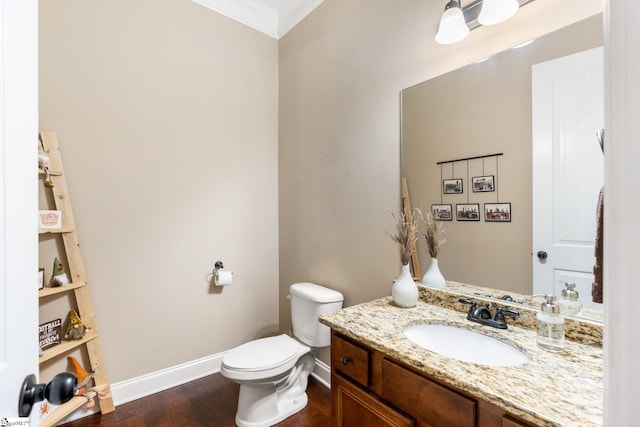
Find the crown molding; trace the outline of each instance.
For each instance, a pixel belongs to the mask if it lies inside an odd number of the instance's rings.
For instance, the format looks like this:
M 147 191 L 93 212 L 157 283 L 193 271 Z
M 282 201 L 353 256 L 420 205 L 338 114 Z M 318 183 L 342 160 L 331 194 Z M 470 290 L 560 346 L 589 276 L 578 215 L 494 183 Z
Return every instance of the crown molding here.
M 265 2 L 258 0 L 193 0 L 194 2 L 217 12 L 278 40 L 302 20 L 317 7 L 325 0 L 286 0 L 282 6 L 278 9 L 268 6 Z
M 289 0 L 280 10 L 278 16 L 278 38 L 283 36 L 300 22 L 314 10 L 323 3 L 324 0 Z

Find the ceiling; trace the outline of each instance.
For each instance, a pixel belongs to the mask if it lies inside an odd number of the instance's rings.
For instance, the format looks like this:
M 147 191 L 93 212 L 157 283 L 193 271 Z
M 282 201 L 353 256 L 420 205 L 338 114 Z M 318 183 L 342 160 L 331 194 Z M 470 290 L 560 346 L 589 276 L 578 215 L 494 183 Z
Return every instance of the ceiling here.
M 325 0 L 193 0 L 193 1 L 272 37 L 278 39 L 285 34 L 323 2 Z

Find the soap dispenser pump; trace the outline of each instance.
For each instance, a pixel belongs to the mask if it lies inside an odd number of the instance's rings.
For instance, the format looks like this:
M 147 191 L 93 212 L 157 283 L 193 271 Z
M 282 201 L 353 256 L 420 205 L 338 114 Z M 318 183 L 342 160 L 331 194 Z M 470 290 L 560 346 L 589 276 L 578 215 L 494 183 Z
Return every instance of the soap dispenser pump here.
M 575 315 L 579 314 L 582 309 L 583 305 L 579 300 L 579 293 L 575 289 L 576 284 L 571 282 L 561 281 L 565 285 L 565 289 L 562 290 L 562 296 L 559 301 L 560 311 L 561 314 Z
M 537 345 L 544 349 L 553 352 L 557 352 L 562 351 L 564 347 L 565 329 L 564 317 L 560 312 L 560 308 L 556 301 L 555 295 L 545 295 L 545 301 L 541 306 L 541 311 L 537 313 Z

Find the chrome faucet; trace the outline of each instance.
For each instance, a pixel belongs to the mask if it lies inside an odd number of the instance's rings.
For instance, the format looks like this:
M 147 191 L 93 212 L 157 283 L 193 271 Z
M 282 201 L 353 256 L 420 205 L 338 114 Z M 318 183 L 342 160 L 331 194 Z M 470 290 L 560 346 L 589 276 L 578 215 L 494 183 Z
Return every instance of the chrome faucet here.
M 489 303 L 483 306 L 479 306 L 477 302 L 461 298 L 459 302 L 470 306 L 467 317 L 470 321 L 490 326 L 501 329 L 507 329 L 507 325 L 505 317 L 505 314 L 515 317 L 519 316 L 519 312 L 502 307 L 497 307 L 495 315 L 492 316 Z

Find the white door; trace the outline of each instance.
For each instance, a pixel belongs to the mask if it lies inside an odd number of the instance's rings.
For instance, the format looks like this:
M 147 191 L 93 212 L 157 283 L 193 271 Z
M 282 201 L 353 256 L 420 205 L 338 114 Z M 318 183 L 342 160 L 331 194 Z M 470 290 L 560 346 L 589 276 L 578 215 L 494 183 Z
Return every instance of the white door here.
M 37 71 L 37 0 L 0 0 L 0 344 L 0 419 L 18 417 L 18 399 L 21 386 L 26 374 L 38 373 L 38 362 L 37 327 L 38 323 L 37 272 L 37 184 L 36 163 L 38 122 Z M 32 426 L 36 426 L 38 417 L 31 416 Z
M 596 211 L 599 192 L 604 183 L 604 156 L 595 134 L 604 127 L 604 93 L 603 48 L 597 48 L 535 65 L 532 70 L 533 160 L 533 294 L 554 294 L 559 297 L 564 286 L 560 281 L 575 282 L 582 302 L 588 307 L 602 306 L 591 302 L 591 285 L 593 280 L 594 246 L 596 227 Z

